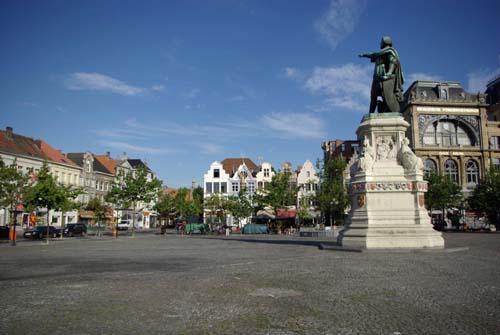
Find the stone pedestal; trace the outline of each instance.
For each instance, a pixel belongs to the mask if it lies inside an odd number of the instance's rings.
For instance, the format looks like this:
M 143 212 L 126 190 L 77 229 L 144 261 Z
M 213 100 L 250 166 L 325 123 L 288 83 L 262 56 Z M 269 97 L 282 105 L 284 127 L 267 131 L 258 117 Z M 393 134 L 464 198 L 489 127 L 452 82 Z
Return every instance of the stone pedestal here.
M 356 155 L 352 158 L 348 167 L 349 173 L 348 190 L 351 201 L 351 208 L 345 227 L 339 234 L 338 243 L 344 247 L 369 249 L 376 248 L 382 249 L 401 248 L 444 248 L 444 241 L 440 232 L 435 231 L 432 226 L 431 221 L 424 204 L 424 194 L 427 190 L 427 182 L 423 180 L 423 167 L 422 160 L 415 155 L 408 146 L 409 142 L 405 135 L 408 124 L 399 113 L 385 113 L 383 114 L 369 114 L 364 117 L 357 131 L 358 141 L 362 143 L 360 156 Z

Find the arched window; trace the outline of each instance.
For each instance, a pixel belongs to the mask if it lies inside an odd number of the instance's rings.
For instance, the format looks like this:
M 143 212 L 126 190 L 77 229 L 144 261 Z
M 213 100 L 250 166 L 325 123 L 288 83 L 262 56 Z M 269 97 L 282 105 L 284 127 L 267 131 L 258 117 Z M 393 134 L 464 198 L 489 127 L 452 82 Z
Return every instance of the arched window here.
M 472 184 L 477 184 L 479 180 L 479 170 L 477 162 L 473 160 L 469 160 L 466 164 L 466 172 L 467 184 L 471 183 Z
M 439 120 L 428 125 L 424 132 L 422 141 L 424 145 L 458 146 L 460 145 L 465 146 L 475 146 L 475 139 L 466 128 L 462 124 L 452 120 Z
M 435 174 L 437 171 L 436 163 L 431 159 L 426 159 L 425 161 L 424 172 L 426 177 L 428 177 L 432 174 Z
M 444 165 L 444 175 L 448 176 L 453 182 L 458 183 L 458 170 L 456 162 L 450 159 L 446 161 Z

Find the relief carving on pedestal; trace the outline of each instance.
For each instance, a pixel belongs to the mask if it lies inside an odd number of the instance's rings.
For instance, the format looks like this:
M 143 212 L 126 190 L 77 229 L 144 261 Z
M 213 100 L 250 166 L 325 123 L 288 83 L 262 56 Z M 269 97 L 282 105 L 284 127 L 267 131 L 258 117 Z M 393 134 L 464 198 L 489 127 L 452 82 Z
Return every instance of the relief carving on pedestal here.
M 396 146 L 395 146 L 393 138 L 390 136 L 378 136 L 376 141 L 377 145 L 376 153 L 377 155 L 377 160 L 390 160 L 395 158 L 396 154 Z

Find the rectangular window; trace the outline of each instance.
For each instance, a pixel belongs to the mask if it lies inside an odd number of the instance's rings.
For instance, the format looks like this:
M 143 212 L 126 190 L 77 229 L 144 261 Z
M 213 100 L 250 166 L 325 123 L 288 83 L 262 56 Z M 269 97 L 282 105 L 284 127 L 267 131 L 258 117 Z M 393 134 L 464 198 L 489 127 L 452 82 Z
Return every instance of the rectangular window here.
M 496 136 L 494 136 L 490 138 L 490 145 L 491 149 L 499 149 L 500 147 L 500 137 Z
M 98 180 L 96 183 L 96 190 L 99 190 L 100 184 Z
M 345 152 L 346 147 L 344 143 L 342 143 L 341 146 L 341 152 Z
M 254 182 L 248 182 L 247 185 L 247 189 L 249 193 L 254 193 L 255 191 L 255 186 Z
M 213 177 L 215 178 L 219 178 L 220 176 L 220 170 L 218 169 L 214 169 L 213 172 Z
M 227 193 L 227 183 L 225 182 L 221 182 L 220 185 L 221 189 L 221 193 Z
M 64 172 L 62 172 L 61 175 L 61 183 L 65 183 L 66 181 L 66 177 Z
M 206 192 L 207 193 L 212 193 L 212 183 L 208 182 L 207 182 L 205 186 Z
M 58 217 L 54 216 L 52 218 L 52 224 L 54 224 L 58 223 Z
M 352 144 L 351 146 L 352 152 L 360 153 L 359 152 L 359 145 L 357 144 Z
M 238 182 L 232 182 L 232 190 L 233 192 L 237 192 L 239 191 L 239 187 Z
M 498 158 L 494 158 L 493 160 L 493 164 L 495 169 L 500 171 L 500 159 Z
M 220 193 L 220 183 L 218 182 L 214 182 L 213 185 L 213 192 L 216 193 Z
M 268 168 L 264 169 L 264 177 L 269 177 L 270 175 L 270 169 L 266 169 Z

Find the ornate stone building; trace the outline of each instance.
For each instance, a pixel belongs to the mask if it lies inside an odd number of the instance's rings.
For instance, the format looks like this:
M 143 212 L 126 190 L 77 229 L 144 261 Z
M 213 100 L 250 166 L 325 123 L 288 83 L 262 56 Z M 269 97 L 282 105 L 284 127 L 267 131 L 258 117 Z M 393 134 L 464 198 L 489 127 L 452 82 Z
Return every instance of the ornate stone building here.
M 404 117 L 410 124 L 406 136 L 411 140 L 411 147 L 424 162 L 425 173 L 429 174 L 433 172 L 446 175 L 459 184 L 466 194 L 474 188 L 484 174 L 490 163 L 489 142 L 487 127 L 488 122 L 486 96 L 479 93 L 474 94 L 466 91 L 457 82 L 415 81 L 405 93 L 405 100 L 401 109 Z
M 487 128 L 489 140 L 489 158 L 494 167 L 500 170 L 500 75 L 499 75 L 487 83 L 487 90 L 486 90 L 488 106 L 488 111 Z

